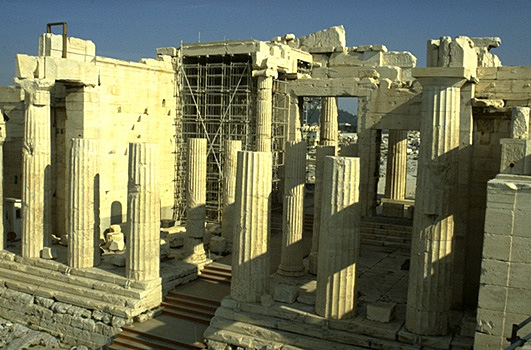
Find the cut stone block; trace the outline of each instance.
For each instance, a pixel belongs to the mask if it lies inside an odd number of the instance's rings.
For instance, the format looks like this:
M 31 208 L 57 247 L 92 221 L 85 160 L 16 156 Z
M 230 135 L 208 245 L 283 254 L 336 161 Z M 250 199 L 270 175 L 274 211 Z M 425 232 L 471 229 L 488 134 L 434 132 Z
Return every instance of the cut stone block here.
M 387 303 L 380 302 L 367 305 L 367 319 L 375 321 L 387 323 L 393 320 L 396 308 L 396 303 Z
M 295 285 L 291 285 L 279 283 L 275 287 L 274 295 L 273 299 L 276 301 L 290 304 L 295 302 L 296 298 L 297 299 L 299 287 Z
M 274 305 L 275 304 L 272 296 L 268 294 L 265 294 L 261 296 L 261 305 L 265 307 L 270 307 Z
M 41 252 L 41 258 L 46 259 L 56 259 L 57 257 L 57 253 L 55 249 L 53 248 L 48 247 L 44 247 Z
M 225 252 L 226 248 L 226 240 L 224 237 L 218 236 L 214 236 L 210 239 L 210 243 L 209 247 L 211 252 L 218 254 Z
M 504 174 L 525 175 L 531 175 L 531 140 L 525 139 L 501 139 L 500 141 L 502 148 L 500 172 Z
M 121 254 L 119 255 L 115 255 L 111 257 L 110 262 L 114 265 L 120 267 L 124 267 L 126 264 L 126 259 L 125 255 L 121 255 Z
M 385 202 L 382 205 L 382 215 L 387 217 L 402 218 L 404 215 L 404 205 L 399 203 Z

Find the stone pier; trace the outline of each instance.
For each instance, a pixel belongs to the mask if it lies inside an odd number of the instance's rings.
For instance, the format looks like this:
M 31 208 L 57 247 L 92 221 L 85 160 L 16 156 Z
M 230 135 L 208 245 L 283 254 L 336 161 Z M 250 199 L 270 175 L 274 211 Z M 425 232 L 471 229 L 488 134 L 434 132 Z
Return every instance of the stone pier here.
M 327 146 L 338 146 L 338 118 L 337 101 L 335 97 L 323 97 L 321 101 L 320 129 L 320 145 Z
M 277 74 L 276 70 L 270 69 L 264 69 L 266 70 L 253 71 L 253 77 L 257 77 L 257 90 L 256 113 L 256 150 L 260 152 L 271 152 L 272 148 L 271 140 L 272 138 L 272 96 L 273 78 L 276 78 Z
M 1 213 L 0 220 L 0 250 L 3 250 L 5 247 L 6 238 L 4 234 L 4 213 L 3 204 L 4 200 L 3 193 L 3 178 L 4 180 L 3 171 L 3 145 L 5 141 L 6 137 L 5 124 L 2 110 L 0 108 L 0 174 L 3 176 L 0 176 L 0 215 Z
M 159 278 L 160 250 L 160 195 L 157 179 L 158 161 L 158 148 L 156 144 L 142 143 L 129 143 L 128 201 L 127 206 L 127 233 L 126 248 L 127 252 L 126 261 L 126 278 L 141 281 L 149 281 Z
M 317 274 L 317 264 L 319 245 L 319 241 L 321 222 L 321 212 L 322 194 L 324 162 L 326 156 L 336 156 L 336 146 L 317 146 L 316 151 L 315 181 L 314 194 L 313 228 L 313 230 L 311 251 L 309 257 L 309 273 L 313 274 Z
M 185 258 L 190 261 L 199 262 L 207 260 L 203 244 L 203 240 L 205 233 L 206 203 L 206 171 L 207 149 L 207 143 L 206 139 L 198 138 L 190 138 L 188 141 L 188 166 L 186 187 L 187 191 L 186 226 L 186 235 L 184 247 L 185 253 Z
M 51 178 L 52 174 L 51 167 L 51 145 L 50 90 L 54 83 L 48 80 L 30 79 L 26 79 L 17 81 L 25 91 L 25 114 L 23 147 L 22 151 L 23 157 L 22 182 L 22 257 L 38 258 L 44 246 L 50 241 L 51 229 Z
M 385 197 L 394 200 L 401 200 L 405 199 L 407 167 L 407 154 L 408 130 L 389 130 L 386 176 Z
M 235 193 L 237 164 L 237 154 L 242 148 L 242 142 L 238 140 L 230 140 L 224 142 L 224 157 L 225 155 L 223 166 L 223 201 L 222 224 L 222 237 L 224 237 L 227 243 L 230 252 L 232 244 L 236 225 L 237 215 L 235 211 Z
M 305 274 L 305 269 L 303 263 L 302 237 L 303 229 L 304 192 L 306 173 L 306 143 L 288 141 L 286 144 L 284 174 L 284 190 L 283 213 L 281 258 L 277 273 L 284 276 L 301 276 Z
M 69 178 L 69 189 L 68 206 L 69 212 L 67 218 L 68 223 L 67 228 L 69 237 L 68 252 L 68 265 L 72 267 L 81 268 L 89 268 L 95 266 L 96 260 L 99 259 L 99 252 L 98 245 L 95 244 L 97 238 L 99 243 L 99 230 L 95 225 L 96 219 L 94 210 L 95 196 L 95 184 L 97 153 L 97 145 L 96 140 L 88 139 L 75 138 L 71 140 L 70 153 Z
M 329 157 L 325 157 L 324 178 L 328 179 L 323 186 L 322 200 L 324 204 L 321 210 L 321 233 L 319 244 L 317 278 L 316 300 L 315 309 L 317 314 L 323 317 L 333 319 L 347 319 L 353 317 L 356 313 L 356 264 L 359 256 L 360 240 L 360 227 L 359 178 L 360 171 L 359 158 L 347 157 Z
M 421 132 L 422 143 L 419 154 L 418 175 L 411 252 L 406 318 L 406 328 L 413 333 L 423 335 L 447 335 L 450 313 L 453 264 L 452 242 L 454 237 L 454 220 L 456 197 L 458 150 L 459 142 L 460 104 L 460 88 L 465 82 L 464 68 L 443 69 L 439 68 L 421 68 L 413 72 L 423 86 Z
M 260 152 L 240 151 L 238 155 L 238 160 L 236 194 L 236 208 L 239 218 L 233 243 L 231 297 L 237 301 L 244 302 L 260 302 L 262 295 L 268 292 L 270 269 L 270 259 L 268 249 L 270 234 L 270 213 L 272 181 L 272 154 L 268 152 Z

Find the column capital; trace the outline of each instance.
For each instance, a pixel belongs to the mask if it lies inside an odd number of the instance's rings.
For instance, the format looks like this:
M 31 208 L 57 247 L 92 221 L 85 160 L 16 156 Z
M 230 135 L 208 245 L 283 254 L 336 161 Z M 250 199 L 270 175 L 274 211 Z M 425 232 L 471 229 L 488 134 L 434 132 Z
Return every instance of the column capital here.
M 471 79 L 472 73 L 470 70 L 464 67 L 429 67 L 427 68 L 415 68 L 412 70 L 412 74 L 424 87 L 431 86 L 449 86 L 461 87 L 466 81 Z
M 264 77 L 266 78 L 271 77 L 276 79 L 277 77 L 278 79 L 278 72 L 276 68 L 270 67 L 266 67 L 268 68 L 257 70 L 253 70 L 252 72 L 252 76 L 255 77 Z
M 15 82 L 20 85 L 26 94 L 26 104 L 29 104 L 37 106 L 43 106 L 50 105 L 50 98 L 49 93 L 55 84 L 55 80 L 43 79 L 21 79 L 15 78 Z

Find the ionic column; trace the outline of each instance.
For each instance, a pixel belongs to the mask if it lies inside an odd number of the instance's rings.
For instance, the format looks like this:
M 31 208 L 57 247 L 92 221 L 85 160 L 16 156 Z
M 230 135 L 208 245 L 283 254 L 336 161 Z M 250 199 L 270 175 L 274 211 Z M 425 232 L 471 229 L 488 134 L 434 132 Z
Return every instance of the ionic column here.
M 237 164 L 237 153 L 242 149 L 242 142 L 238 140 L 230 140 L 224 142 L 224 157 L 225 155 L 223 166 L 223 201 L 222 224 L 222 237 L 224 237 L 229 247 L 230 247 L 233 241 L 233 238 L 236 225 L 237 216 L 235 210 L 235 193 Z
M 423 86 L 422 116 L 421 123 L 421 145 L 419 155 L 417 188 L 411 250 L 411 258 L 406 318 L 406 328 L 413 333 L 424 335 L 447 335 L 450 312 L 452 282 L 451 276 L 453 271 L 452 242 L 454 234 L 454 208 L 459 199 L 455 190 L 457 183 L 457 155 L 459 144 L 460 100 L 460 88 L 465 81 L 464 73 L 452 75 L 448 73 L 446 68 L 415 69 L 415 75 Z M 433 70 L 441 71 L 439 76 L 433 76 Z
M 236 209 L 239 214 L 239 219 L 233 243 L 233 249 L 231 295 L 233 299 L 243 302 L 259 302 L 262 295 L 268 291 L 270 268 L 270 257 L 267 249 L 270 235 L 270 201 L 272 185 L 272 152 L 259 152 L 239 151 L 238 156 L 236 195 Z
M 94 193 L 95 189 L 94 185 L 96 172 L 97 148 L 96 140 L 88 139 L 75 138 L 71 140 L 70 151 L 69 176 L 69 190 L 68 203 L 67 230 L 69 236 L 68 253 L 68 265 L 72 267 L 81 268 L 89 268 L 94 266 L 95 262 L 97 245 L 95 245 L 95 238 L 99 236 L 99 231 L 96 235 L 94 204 L 95 199 Z
M 156 144 L 142 143 L 129 143 L 129 152 L 128 192 L 127 215 L 127 235 L 126 248 L 127 252 L 126 261 L 126 277 L 133 280 L 146 281 L 157 279 L 160 275 L 160 197 L 157 174 L 158 168 L 158 148 Z
M 401 200 L 405 199 L 407 167 L 407 145 L 408 137 L 407 139 L 408 131 L 406 130 L 389 130 L 387 162 L 385 195 L 388 199 Z
M 315 182 L 314 193 L 313 227 L 312 245 L 309 257 L 309 273 L 313 274 L 317 274 L 317 263 L 319 246 L 319 242 L 321 223 L 321 212 L 322 194 L 324 162 L 326 156 L 336 156 L 336 147 L 332 146 L 317 146 L 316 149 Z
M 323 206 L 321 210 L 321 238 L 319 243 L 316 300 L 315 309 L 317 314 L 325 318 L 338 319 L 345 319 L 353 317 L 356 313 L 356 265 L 359 256 L 360 236 L 359 228 L 361 219 L 359 197 L 359 158 L 347 157 L 333 157 L 327 156 L 325 160 L 324 176 L 327 180 L 323 185 Z
M 272 134 L 272 95 L 273 79 L 278 74 L 275 70 L 268 68 L 268 69 L 253 71 L 253 77 L 257 78 L 256 124 L 256 150 L 260 152 L 271 152 L 272 148 L 271 144 Z
M 338 118 L 337 101 L 335 97 L 323 97 L 321 100 L 320 130 L 320 140 L 319 144 L 325 146 L 338 146 Z
M 3 204 L 4 200 L 3 193 L 3 145 L 6 139 L 5 124 L 2 111 L 0 108 L 0 250 L 3 250 L 5 247 L 5 242 L 6 238 L 4 234 L 4 217 Z
M 303 263 L 302 238 L 303 230 L 304 192 L 306 169 L 306 142 L 298 142 L 288 141 L 286 144 L 284 174 L 284 190 L 283 215 L 281 258 L 277 273 L 286 276 L 301 276 L 305 274 L 305 269 Z
M 206 204 L 206 172 L 207 150 L 207 143 L 206 139 L 196 138 L 190 138 L 188 141 L 188 161 L 187 180 L 186 184 L 187 194 L 186 223 L 186 235 L 184 247 L 186 260 L 198 262 L 207 260 L 203 244 L 203 239 L 205 232 Z
M 18 82 L 25 91 L 25 113 L 24 136 L 22 153 L 23 157 L 22 184 L 22 257 L 38 258 L 42 249 L 50 241 L 51 229 L 50 212 L 51 206 L 51 135 L 50 104 L 50 91 L 53 81 L 37 80 L 19 80 Z

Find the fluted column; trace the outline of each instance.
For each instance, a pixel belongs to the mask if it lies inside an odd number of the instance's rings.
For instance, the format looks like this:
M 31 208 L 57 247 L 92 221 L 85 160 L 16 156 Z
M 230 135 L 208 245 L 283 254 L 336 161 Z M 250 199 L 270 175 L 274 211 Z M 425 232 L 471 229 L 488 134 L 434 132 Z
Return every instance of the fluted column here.
M 326 318 L 337 319 L 345 319 L 353 317 L 356 313 L 356 265 L 359 256 L 360 234 L 359 228 L 361 219 L 360 214 L 359 191 L 359 158 L 347 157 L 329 157 L 325 158 L 324 176 L 327 180 L 323 185 L 323 206 L 321 212 L 321 238 L 319 243 L 316 300 L 315 309 L 317 314 Z
M 335 97 L 323 97 L 321 100 L 320 130 L 320 140 L 319 144 L 325 146 L 338 146 L 338 118 L 337 101 Z
M 321 217 L 322 193 L 324 166 L 324 161 L 326 156 L 336 156 L 336 147 L 332 146 L 317 146 L 316 151 L 315 182 L 314 193 L 313 228 L 312 242 L 311 251 L 309 257 L 309 273 L 313 274 L 317 274 L 317 264 L 319 245 L 319 241 L 321 225 Z
M 386 183 L 385 192 L 386 198 L 397 200 L 401 200 L 405 199 L 407 167 L 407 152 L 408 130 L 389 130 L 386 176 Z
M 68 265 L 72 267 L 81 268 L 89 268 L 95 266 L 96 250 L 98 247 L 95 243 L 96 232 L 94 207 L 95 197 L 95 183 L 97 154 L 96 149 L 97 145 L 96 140 L 88 139 L 75 138 L 71 140 L 70 150 L 69 179 L 68 178 L 69 187 L 67 227 L 69 237 L 68 254 Z M 97 236 L 99 239 L 99 231 Z
M 260 152 L 271 152 L 272 148 L 271 140 L 272 138 L 272 95 L 273 79 L 278 73 L 272 69 L 266 69 L 259 71 L 254 71 L 253 76 L 257 78 L 257 90 L 256 113 L 256 150 Z
M 0 108 L 0 250 L 3 250 L 5 247 L 5 242 L 6 238 L 4 232 L 4 216 L 3 205 L 4 201 L 3 192 L 3 177 L 4 179 L 3 172 L 3 145 L 6 139 L 5 124 L 3 117 L 3 113 Z
M 129 143 L 129 152 L 128 192 L 127 215 L 127 233 L 126 248 L 127 252 L 126 261 L 126 278 L 141 281 L 147 281 L 159 278 L 160 274 L 160 197 L 157 174 L 158 166 L 158 148 L 156 144 L 142 143 Z
M 42 249 L 51 240 L 51 223 L 50 219 L 51 211 L 51 135 L 50 104 L 50 92 L 53 82 L 42 80 L 22 80 L 17 81 L 25 91 L 25 111 L 24 136 L 22 152 L 23 156 L 22 182 L 22 257 L 38 258 Z
M 196 138 L 190 138 L 188 141 L 188 163 L 187 180 L 186 184 L 187 188 L 186 229 L 186 235 L 184 247 L 186 260 L 198 262 L 207 260 L 203 244 L 203 239 L 205 232 L 206 204 L 206 171 L 207 149 L 207 143 L 206 139 Z
M 305 270 L 303 262 L 302 236 L 303 230 L 304 193 L 306 169 L 306 142 L 300 142 L 288 141 L 286 144 L 284 174 L 284 190 L 283 215 L 281 258 L 277 273 L 286 276 L 301 276 L 305 274 Z
M 268 249 L 270 233 L 270 212 L 272 180 L 272 152 L 261 152 L 239 151 L 238 156 L 236 194 L 236 209 L 239 214 L 239 219 L 234 237 L 233 248 L 231 296 L 235 300 L 243 302 L 259 302 L 262 295 L 268 291 L 270 268 L 270 259 Z
M 224 157 L 225 155 L 223 166 L 223 201 L 222 224 L 222 237 L 224 237 L 229 247 L 232 245 L 234 233 L 236 225 L 237 216 L 235 210 L 235 193 L 237 164 L 237 153 L 242 149 L 242 142 L 239 140 L 230 140 L 224 142 Z
M 416 75 L 423 86 L 421 130 L 421 145 L 419 154 L 418 175 L 410 263 L 408 296 L 406 316 L 406 328 L 413 333 L 425 335 L 447 335 L 450 312 L 452 282 L 451 276 L 453 271 L 452 244 L 454 232 L 454 205 L 459 199 L 456 195 L 459 136 L 460 110 L 460 88 L 465 81 L 464 76 L 445 76 L 444 68 L 416 69 Z M 432 76 L 434 70 L 440 70 L 441 76 Z

